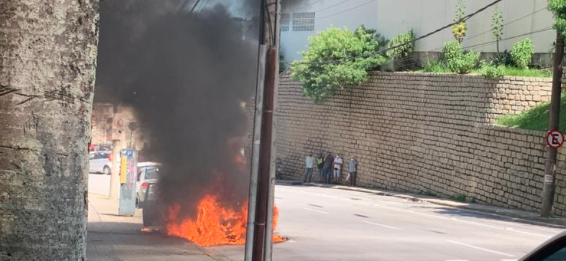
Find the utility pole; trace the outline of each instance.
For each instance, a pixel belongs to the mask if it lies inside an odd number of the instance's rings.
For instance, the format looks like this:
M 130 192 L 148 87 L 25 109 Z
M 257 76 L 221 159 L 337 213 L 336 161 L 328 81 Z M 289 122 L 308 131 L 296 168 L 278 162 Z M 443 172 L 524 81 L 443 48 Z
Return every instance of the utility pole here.
M 551 104 L 548 129 L 549 132 L 559 128 L 560 101 L 562 82 L 563 68 L 562 64 L 564 55 L 564 39 L 562 36 L 560 31 L 557 31 L 554 60 L 553 73 L 553 79 L 551 97 Z M 555 174 L 557 158 L 557 149 L 549 146 L 547 148 L 547 158 L 545 170 L 542 205 L 541 212 L 541 217 L 550 217 L 552 210 L 552 206 L 554 201 L 555 187 Z
M 120 104 L 114 104 L 113 109 L 112 135 L 112 150 L 111 159 L 112 161 L 110 183 L 110 198 L 115 200 L 119 199 L 120 195 L 120 180 L 119 173 L 120 153 L 122 149 L 122 142 L 123 140 L 119 132 L 118 123 L 117 118 L 119 118 Z
M 252 158 L 252 175 L 250 181 L 250 198 L 249 202 L 247 234 L 245 261 L 271 261 L 272 232 L 267 230 L 272 229 L 274 174 L 271 167 L 272 163 L 272 142 L 273 116 L 275 105 L 275 95 L 278 80 L 279 46 L 279 36 L 278 15 L 280 8 L 279 0 L 260 0 L 260 33 L 259 38 L 260 42 L 258 68 L 258 90 L 256 98 L 256 108 L 254 138 L 254 150 Z

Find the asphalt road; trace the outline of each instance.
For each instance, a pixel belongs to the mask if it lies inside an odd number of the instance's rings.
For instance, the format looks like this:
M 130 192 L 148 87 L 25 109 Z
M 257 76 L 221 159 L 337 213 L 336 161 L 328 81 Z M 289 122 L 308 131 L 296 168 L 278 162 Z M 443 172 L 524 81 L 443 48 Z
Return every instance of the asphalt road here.
M 505 261 L 516 260 L 547 239 L 560 232 L 561 229 L 523 223 L 507 218 L 426 203 L 339 189 L 301 186 L 276 186 L 276 203 L 280 210 L 280 220 L 278 232 L 290 238 L 288 242 L 274 245 L 274 260 L 329 261 L 374 261 L 378 260 L 395 261 L 448 261 Z M 209 249 L 234 260 L 243 260 L 243 246 L 220 246 Z
M 280 220 L 277 232 L 290 238 L 287 242 L 274 245 L 274 261 L 294 260 L 305 261 L 417 261 L 505 261 L 516 260 L 538 245 L 563 230 L 557 228 L 528 224 L 509 218 L 421 202 L 415 202 L 397 198 L 339 189 L 302 186 L 289 186 L 277 185 L 276 190 L 276 203 L 280 210 Z M 89 192 L 104 195 L 108 195 L 110 176 L 97 174 L 89 174 Z M 206 249 L 233 260 L 243 260 L 243 246 L 220 246 Z

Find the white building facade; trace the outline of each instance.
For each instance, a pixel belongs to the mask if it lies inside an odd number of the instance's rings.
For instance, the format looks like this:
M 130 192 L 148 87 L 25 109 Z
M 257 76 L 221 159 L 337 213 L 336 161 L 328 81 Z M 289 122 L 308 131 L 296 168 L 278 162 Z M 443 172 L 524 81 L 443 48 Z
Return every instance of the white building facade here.
M 378 3 L 374 0 L 287 0 L 282 0 L 281 25 L 281 52 L 285 61 L 290 62 L 301 59 L 299 52 L 307 50 L 309 36 L 315 36 L 318 31 L 323 31 L 332 26 L 339 27 L 347 27 L 352 30 L 356 29 L 359 25 L 364 25 L 369 28 L 376 28 L 377 22 L 377 9 Z
M 452 22 L 455 15 L 457 0 L 282 0 L 282 12 L 281 51 L 286 61 L 300 60 L 302 56 L 298 52 L 306 50 L 308 45 L 308 37 L 316 35 L 317 31 L 322 31 L 331 26 L 342 27 L 347 27 L 352 30 L 361 25 L 375 29 L 381 34 L 390 39 L 401 33 L 413 29 L 417 37 L 431 32 Z M 500 43 L 500 50 L 510 50 L 515 42 L 528 38 L 533 40 L 536 53 L 543 54 L 548 53 L 552 50 L 556 32 L 551 28 L 554 22 L 552 15 L 546 8 L 547 0 L 503 0 L 499 5 L 504 21 L 503 39 Z M 492 17 L 494 6 L 469 19 L 467 23 L 468 28 L 467 35 L 462 44 L 472 50 L 487 53 L 496 52 L 496 45 L 491 31 Z M 453 40 L 451 29 L 447 29 L 439 33 L 417 42 L 416 51 L 421 53 L 441 51 L 443 45 L 446 41 Z M 466 14 L 470 14 L 494 1 L 492 0 L 466 0 Z

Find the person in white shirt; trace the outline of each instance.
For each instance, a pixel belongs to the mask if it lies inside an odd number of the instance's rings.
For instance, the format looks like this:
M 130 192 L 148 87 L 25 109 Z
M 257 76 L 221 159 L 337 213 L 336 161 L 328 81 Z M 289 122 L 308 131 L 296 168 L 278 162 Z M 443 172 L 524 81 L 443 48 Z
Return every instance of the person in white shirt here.
M 311 181 L 313 170 L 313 169 L 315 165 L 315 159 L 312 154 L 307 155 L 306 158 L 306 165 L 305 172 L 304 176 L 303 183 L 310 183 Z
M 333 178 L 335 183 L 338 183 L 339 181 L 340 176 L 341 172 L 341 168 L 343 164 L 343 161 L 341 157 L 337 154 L 334 160 L 334 173 Z

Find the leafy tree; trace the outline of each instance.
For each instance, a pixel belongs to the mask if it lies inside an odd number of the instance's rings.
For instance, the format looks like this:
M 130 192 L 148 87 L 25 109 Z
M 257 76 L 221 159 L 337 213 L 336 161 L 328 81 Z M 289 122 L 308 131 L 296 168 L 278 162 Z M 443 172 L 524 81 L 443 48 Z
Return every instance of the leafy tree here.
M 294 62 L 291 66 L 291 78 L 302 83 L 303 83 L 303 91 L 306 96 L 318 103 L 325 101 L 328 97 L 332 96 L 337 90 L 343 89 L 347 86 L 352 86 L 359 85 L 367 80 L 368 75 L 368 71 L 386 62 L 386 58 L 377 52 L 385 42 L 380 42 L 381 37 L 376 34 L 374 30 L 369 30 L 363 27 L 359 27 L 356 31 L 352 32 L 346 28 L 342 29 L 334 27 L 331 27 L 325 31 L 319 32 L 316 36 L 309 38 L 309 46 L 307 51 L 301 53 L 303 56 L 303 60 Z
M 502 38 L 503 34 L 503 29 L 504 29 L 502 13 L 499 7 L 499 5 L 496 5 L 494 12 L 492 16 L 492 30 L 494 38 L 496 41 L 497 52 L 499 55 L 500 51 L 500 47 L 499 43 Z
M 554 28 L 561 33 L 563 37 L 566 37 L 566 0 L 549 0 L 548 2 L 548 6 L 549 10 L 553 13 L 555 20 Z
M 465 21 L 462 21 L 462 22 L 454 24 L 452 28 L 452 30 L 455 40 L 461 43 L 466 35 L 467 30 L 467 26 Z M 454 22 L 458 22 L 459 21 L 463 18 L 465 17 L 466 8 L 465 5 L 464 0 L 458 0 L 458 2 L 456 8 L 456 14 Z
M 414 47 L 414 42 L 415 36 L 413 30 L 403 33 L 401 33 L 389 42 L 388 47 L 392 47 L 404 44 L 406 44 L 394 49 L 392 49 L 387 52 L 387 56 L 394 59 L 401 59 L 409 56 L 413 53 Z

